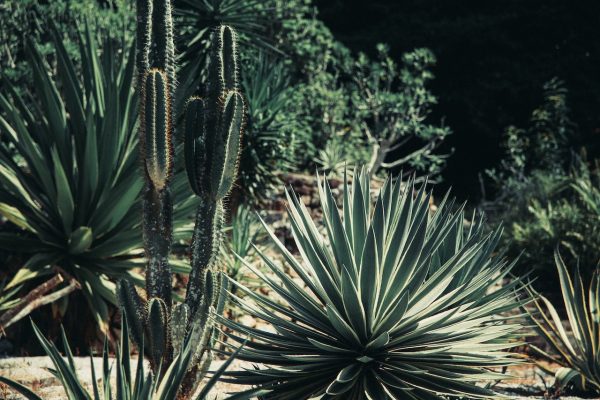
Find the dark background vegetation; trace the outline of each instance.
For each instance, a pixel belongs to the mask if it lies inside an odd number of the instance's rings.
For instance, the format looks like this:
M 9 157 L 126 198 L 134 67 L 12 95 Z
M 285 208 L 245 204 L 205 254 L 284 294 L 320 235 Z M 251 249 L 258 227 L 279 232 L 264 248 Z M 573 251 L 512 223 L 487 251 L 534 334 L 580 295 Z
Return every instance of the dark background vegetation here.
M 452 0 L 317 0 L 321 17 L 336 37 L 351 49 L 373 55 L 376 43 L 385 42 L 390 45 L 392 57 L 399 59 L 402 53 L 418 47 L 428 47 L 434 52 L 438 61 L 430 87 L 439 100 L 434 117 L 442 117 L 454 133 L 445 142 L 446 149 L 455 149 L 443 174 L 442 190 L 452 185 L 454 194 L 477 201 L 481 195 L 478 176 L 482 171 L 497 164 L 502 155 L 501 136 L 507 125 L 524 125 L 533 109 L 542 101 L 542 84 L 555 76 L 565 81 L 573 120 L 579 125 L 579 136 L 573 139 L 575 148 L 585 145 L 590 156 L 598 155 L 600 147 L 600 1 L 538 0 L 504 0 L 500 1 Z

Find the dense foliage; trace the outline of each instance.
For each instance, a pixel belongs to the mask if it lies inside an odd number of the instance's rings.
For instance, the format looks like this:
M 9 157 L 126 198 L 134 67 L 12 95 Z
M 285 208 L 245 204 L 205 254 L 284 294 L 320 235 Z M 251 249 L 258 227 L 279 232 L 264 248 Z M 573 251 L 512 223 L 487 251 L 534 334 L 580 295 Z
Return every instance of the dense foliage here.
M 33 0 L 4 0 L 0 5 L 0 44 L 0 68 L 3 74 L 15 86 L 16 90 L 20 92 L 26 88 L 31 88 L 33 84 L 32 71 L 29 67 L 27 54 L 30 43 L 34 43 L 38 50 L 45 56 L 52 56 L 53 52 L 52 38 L 44 21 L 51 20 L 55 22 L 63 38 L 66 51 L 70 59 L 75 60 L 77 66 L 81 59 L 78 42 L 80 28 L 86 20 L 99 30 L 104 30 L 113 39 L 121 40 L 124 34 L 127 41 L 133 37 L 133 10 L 132 3 L 127 0 L 113 0 L 109 1 L 89 0 L 76 1 L 60 0 L 47 1 Z
M 560 247 L 569 264 L 580 262 L 585 277 L 589 278 L 598 259 L 600 244 L 598 233 L 600 218 L 600 199 L 598 195 L 600 180 L 597 165 L 576 154 L 568 144 L 578 132 L 577 126 L 572 122 L 567 102 L 567 93 L 562 82 L 554 79 L 545 84 L 544 103 L 532 113 L 529 126 L 525 128 L 509 127 L 505 134 L 505 156 L 499 168 L 488 171 L 497 191 L 495 198 L 483 204 L 495 223 L 504 223 L 507 228 L 506 245 L 511 256 L 516 257 L 520 255 L 518 266 L 520 272 L 535 270 L 545 275 L 554 268 L 552 255 L 556 246 Z M 538 284 L 554 289 L 553 280 L 545 280 Z

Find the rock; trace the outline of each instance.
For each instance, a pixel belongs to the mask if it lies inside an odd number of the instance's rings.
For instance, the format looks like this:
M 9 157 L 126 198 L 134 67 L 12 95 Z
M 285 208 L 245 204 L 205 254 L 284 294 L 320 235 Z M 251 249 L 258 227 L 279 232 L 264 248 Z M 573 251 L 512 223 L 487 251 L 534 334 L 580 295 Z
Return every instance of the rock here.
M 254 328 L 257 326 L 257 322 L 254 318 L 249 315 L 244 315 L 239 318 L 238 317 L 238 322 L 239 322 L 247 327 Z

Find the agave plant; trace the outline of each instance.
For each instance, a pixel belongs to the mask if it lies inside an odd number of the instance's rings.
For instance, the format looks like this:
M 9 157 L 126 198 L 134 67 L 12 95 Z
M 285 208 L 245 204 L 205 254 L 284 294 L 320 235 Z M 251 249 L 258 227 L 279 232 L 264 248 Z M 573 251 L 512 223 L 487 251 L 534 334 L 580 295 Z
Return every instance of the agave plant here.
M 533 309 L 526 309 L 530 320 L 534 325 L 537 331 L 545 340 L 552 351 L 548 353 L 533 345 L 530 347 L 540 356 L 561 366 L 555 373 L 557 389 L 561 389 L 570 384 L 574 384 L 578 389 L 600 394 L 600 271 L 596 270 L 587 291 L 586 290 L 579 270 L 575 269 L 574 273 L 570 274 L 558 251 L 555 252 L 555 260 L 558 272 L 564 304 L 571 332 L 563 323 L 557 310 L 547 298 L 537 293 L 531 293 L 535 299 Z
M 494 369 L 518 362 L 506 349 L 515 345 L 515 332 L 521 326 L 499 315 L 519 305 L 514 294 L 517 281 L 493 288 L 507 277 L 511 266 L 493 253 L 502 232 L 485 233 L 481 218 L 472 220 L 469 228 L 464 230 L 463 211 L 444 200 L 434 213 L 430 212 L 431 195 L 422 187 L 416 191 L 414 179 L 406 184 L 388 179 L 372 203 L 370 193 L 368 172 L 363 170 L 344 188 L 343 210 L 340 214 L 327 181 L 319 183 L 323 214 L 322 228 L 313 222 L 307 209 L 296 196 L 288 195 L 290 222 L 301 257 L 297 260 L 273 234 L 269 232 L 286 264 L 301 278 L 301 285 L 284 273 L 284 268 L 265 254 L 260 254 L 271 275 L 252 269 L 284 304 L 238 285 L 246 297 L 235 299 L 245 311 L 272 324 L 275 334 L 223 319 L 235 342 L 247 335 L 255 339 L 239 352 L 239 359 L 267 365 L 257 369 L 228 373 L 227 381 L 255 386 L 254 390 L 271 390 L 264 399 L 441 399 L 447 396 L 488 399 L 496 397 L 494 391 L 477 382 L 503 377 Z
M 62 383 L 66 395 L 65 399 L 72 400 L 99 400 L 103 399 L 132 400 L 179 400 L 177 396 L 185 373 L 191 361 L 193 350 L 188 344 L 184 344 L 182 352 L 168 365 L 161 366 L 164 370 L 163 374 L 155 375 L 145 367 L 143 357 L 138 357 L 135 371 L 131 370 L 129 335 L 129 329 L 125 318 L 122 319 L 121 339 L 116 349 L 116 358 L 112 366 L 109 356 L 108 341 L 105 341 L 102 356 L 102 374 L 98 383 L 94 360 L 90 357 L 92 383 L 90 382 L 92 389 L 91 394 L 76 372 L 76 366 L 70 346 L 63 329 L 62 334 L 62 342 L 66 360 L 61 355 L 55 345 L 46 339 L 36 325 L 32 324 L 35 335 L 55 367 L 49 371 Z M 224 362 L 211 378 L 202 388 L 195 399 L 204 400 L 219 378 L 234 359 L 235 355 Z M 0 376 L 0 382 L 7 385 L 22 395 L 28 400 L 43 400 L 30 389 L 8 378 Z M 116 390 L 113 391 L 112 382 L 116 383 Z M 236 397 L 240 399 L 245 397 Z
M 80 66 L 70 59 L 59 32 L 49 22 L 49 30 L 55 50 L 56 68 L 47 62 L 33 43 L 29 43 L 28 52 L 37 92 L 23 97 L 5 80 L 7 93 L 0 93 L 0 130 L 4 140 L 0 145 L 0 214 L 21 229 L 18 233 L 0 232 L 0 248 L 26 255 L 25 265 L 12 285 L 18 286 L 27 280 L 52 272 L 50 266 L 57 266 L 78 281 L 101 329 L 107 330 L 108 304 L 115 304 L 114 281 L 121 278 L 142 281 L 132 268 L 143 266 L 143 257 L 140 219 L 142 178 L 138 172 L 138 136 L 136 132 L 136 96 L 133 90 L 135 57 L 132 50 L 129 54 L 122 50 L 131 47 L 131 43 L 117 43 L 107 39 L 102 42 L 102 52 L 98 50 L 97 35 L 87 25 L 79 38 Z M 190 236 L 191 228 L 190 217 L 197 202 L 191 195 L 186 194 L 187 182 L 184 174 L 177 174 L 173 183 L 175 210 L 174 221 L 175 239 Z

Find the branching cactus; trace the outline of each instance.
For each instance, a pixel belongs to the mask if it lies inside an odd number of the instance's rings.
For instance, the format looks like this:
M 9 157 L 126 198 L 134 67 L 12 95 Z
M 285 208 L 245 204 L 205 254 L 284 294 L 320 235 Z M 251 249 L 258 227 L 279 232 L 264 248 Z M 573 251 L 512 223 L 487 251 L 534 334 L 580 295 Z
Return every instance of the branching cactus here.
M 192 190 L 200 198 L 191 246 L 191 269 L 185 301 L 173 305 L 169 260 L 172 238 L 172 203 L 169 184 L 173 174 L 173 158 L 175 73 L 172 17 L 170 0 L 138 0 L 138 83 L 140 94 L 140 144 L 144 175 L 146 180 L 143 215 L 144 241 L 147 261 L 146 282 L 146 293 L 141 295 L 131 282 L 119 282 L 118 293 L 122 310 L 130 322 L 132 336 L 149 360 L 155 374 L 165 374 L 161 367 L 167 365 L 187 346 L 191 346 L 193 357 L 180 391 L 180 399 L 189 398 L 208 369 L 211 359 L 210 348 L 214 333 L 211 314 L 222 307 L 221 282 L 217 261 L 224 210 L 224 200 L 230 191 L 236 176 L 240 147 L 240 140 L 244 127 L 246 110 L 243 96 L 239 93 L 236 34 L 229 26 L 218 27 L 213 34 L 208 86 L 200 96 L 194 96 L 187 101 L 184 124 L 185 136 L 184 150 L 186 168 Z

